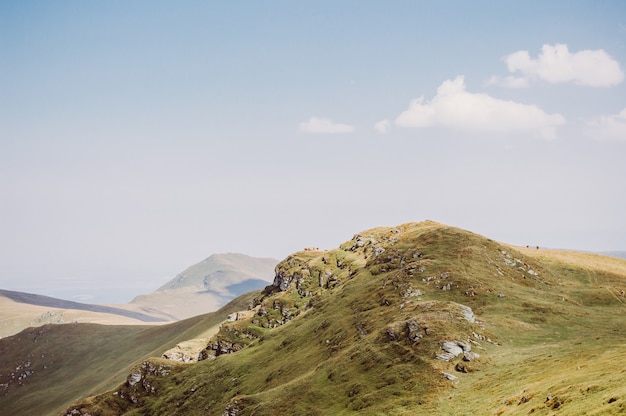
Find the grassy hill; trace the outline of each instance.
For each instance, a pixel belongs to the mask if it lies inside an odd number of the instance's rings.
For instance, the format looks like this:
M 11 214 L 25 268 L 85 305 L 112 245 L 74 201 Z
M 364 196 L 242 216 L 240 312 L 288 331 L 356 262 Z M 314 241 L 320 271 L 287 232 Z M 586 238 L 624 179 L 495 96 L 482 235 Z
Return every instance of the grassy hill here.
M 565 414 L 574 415 L 626 413 L 626 369 L 625 318 L 626 261 L 590 254 L 511 247 L 463 230 L 431 222 L 364 231 L 332 251 L 294 253 L 278 265 L 274 284 L 255 299 L 253 312 L 224 325 L 202 353 L 206 359 L 194 364 L 182 364 L 153 357 L 132 369 L 125 382 L 112 391 L 81 401 L 67 410 L 67 414 L 234 415 L 418 414 L 469 415 Z
M 29 328 L 16 335 L 0 340 L 0 413 L 9 415 L 57 415 L 72 402 L 82 397 L 115 387 L 138 361 L 151 356 L 159 356 L 166 350 L 187 339 L 205 337 L 232 312 L 243 308 L 251 301 L 253 294 L 248 294 L 234 300 L 216 312 L 165 325 L 153 326 L 132 325 L 122 326 L 87 324 L 46 325 L 35 328 Z

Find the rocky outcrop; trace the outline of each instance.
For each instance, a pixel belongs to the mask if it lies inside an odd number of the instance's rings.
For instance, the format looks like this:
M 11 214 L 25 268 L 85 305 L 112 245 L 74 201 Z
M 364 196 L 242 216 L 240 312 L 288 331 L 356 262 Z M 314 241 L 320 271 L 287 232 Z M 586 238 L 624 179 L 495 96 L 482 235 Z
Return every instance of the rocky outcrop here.
M 289 287 L 294 278 L 296 277 L 295 274 L 288 274 L 281 270 L 277 270 L 273 283 L 273 286 L 277 287 L 282 291 L 286 291 Z
M 436 355 L 436 358 L 445 361 L 449 361 L 455 358 L 461 354 L 467 354 L 468 359 L 465 361 L 470 361 L 477 358 L 478 354 L 471 353 L 471 343 L 462 341 L 455 340 L 457 341 L 446 341 L 442 343 L 441 348 L 444 352 Z
M 126 385 L 128 387 L 132 387 L 141 382 L 141 385 L 146 392 L 155 393 L 155 386 L 151 385 L 149 380 L 150 376 L 162 377 L 167 376 L 171 373 L 171 366 L 166 364 L 157 364 L 150 361 L 144 361 L 141 365 L 133 369 L 127 378 Z
M 165 364 L 153 362 L 148 360 L 133 368 L 127 377 L 126 382 L 117 389 L 113 394 L 115 396 L 134 405 L 140 404 L 145 396 L 154 396 L 158 394 L 161 383 L 159 379 L 170 375 L 172 371 L 172 366 Z M 65 416 L 92 416 L 98 413 L 93 411 L 87 406 L 78 406 L 71 407 L 65 411 Z
M 162 358 L 183 363 L 191 363 L 199 361 L 201 358 L 201 351 L 207 346 L 207 339 L 195 339 L 193 340 L 185 341 L 178 344 L 175 347 L 168 350 L 162 354 Z
M 209 359 L 213 359 L 222 355 L 229 354 L 239 351 L 259 338 L 259 333 L 253 331 L 253 327 L 243 326 L 235 324 L 229 325 L 223 323 L 220 332 L 214 336 L 198 354 L 198 361 Z

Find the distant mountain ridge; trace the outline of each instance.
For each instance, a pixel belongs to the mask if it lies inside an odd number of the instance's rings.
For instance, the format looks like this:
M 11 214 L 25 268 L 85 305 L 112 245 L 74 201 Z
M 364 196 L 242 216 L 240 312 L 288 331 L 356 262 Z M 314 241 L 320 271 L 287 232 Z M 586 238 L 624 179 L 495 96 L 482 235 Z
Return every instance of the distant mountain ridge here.
M 255 295 L 249 294 L 232 301 L 221 310 L 182 321 L 161 325 L 97 325 L 85 323 L 66 325 L 47 325 L 37 328 L 28 328 L 18 334 L 0 340 L 0 415 L 25 415 L 57 416 L 78 397 L 115 387 L 119 379 L 124 377 L 134 363 L 149 356 L 158 355 L 182 341 L 189 338 L 203 337 L 206 332 L 224 320 L 228 314 L 245 307 Z
M 200 262 L 191 266 L 156 290 L 163 291 L 177 289 L 185 287 L 193 287 L 226 295 L 231 295 L 228 291 L 228 286 L 235 285 L 248 280 L 258 280 L 271 282 L 273 278 L 273 272 L 278 260 L 271 258 L 258 258 L 239 253 L 225 253 L 221 254 L 214 254 Z
M 109 324 L 115 325 L 171 322 L 215 311 L 236 297 L 249 291 L 261 289 L 271 283 L 278 260 L 269 258 L 258 258 L 237 253 L 213 254 L 199 263 L 189 267 L 153 292 L 137 296 L 129 304 L 105 305 L 89 304 L 22 292 L 7 290 L 0 290 L 0 338 L 15 334 L 26 328 L 52 323 L 57 324 L 73 322 Z
M 0 289 L 0 295 L 19 303 L 23 303 L 60 309 L 71 309 L 102 313 L 112 314 L 124 316 L 146 322 L 163 322 L 164 319 L 139 312 L 135 312 L 119 308 L 109 306 L 101 305 L 86 304 L 72 301 L 63 300 L 51 297 L 40 295 Z
M 135 325 L 160 323 L 164 322 L 164 318 L 119 307 L 100 305 L 93 305 L 59 299 L 40 295 L 8 290 L 0 290 L 0 338 L 2 338 L 16 334 L 29 327 L 37 327 L 47 324 L 82 323 L 93 323 L 105 325 Z
M 274 269 L 279 260 L 271 258 L 258 258 L 239 253 L 224 253 L 212 255 L 198 263 L 189 267 L 152 293 L 137 296 L 128 305 L 135 310 L 162 317 L 168 320 L 177 320 L 182 319 L 216 310 L 232 299 L 248 291 L 260 289 L 270 284 L 274 277 Z

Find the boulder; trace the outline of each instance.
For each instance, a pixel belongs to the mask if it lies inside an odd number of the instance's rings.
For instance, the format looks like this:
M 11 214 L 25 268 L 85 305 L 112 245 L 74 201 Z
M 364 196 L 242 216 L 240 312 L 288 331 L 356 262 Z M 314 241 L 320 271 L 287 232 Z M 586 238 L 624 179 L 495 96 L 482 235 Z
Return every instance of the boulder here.
M 406 323 L 406 329 L 407 335 L 410 341 L 414 342 L 422 338 L 423 336 L 420 331 L 420 327 L 418 323 L 415 319 L 409 319 Z
M 453 381 L 458 379 L 458 377 L 452 374 L 446 372 L 442 372 L 442 375 L 447 379 Z
M 442 344 L 441 349 L 446 352 L 454 355 L 454 357 L 455 357 L 463 353 L 464 350 L 458 344 L 458 342 L 454 341 L 446 341 Z

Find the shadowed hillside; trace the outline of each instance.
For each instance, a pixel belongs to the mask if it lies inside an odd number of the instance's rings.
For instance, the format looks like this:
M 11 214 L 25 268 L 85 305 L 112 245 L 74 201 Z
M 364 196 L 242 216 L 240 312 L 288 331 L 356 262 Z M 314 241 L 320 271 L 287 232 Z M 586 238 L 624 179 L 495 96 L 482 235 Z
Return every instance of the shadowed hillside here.
M 155 357 L 134 367 L 116 390 L 84 400 L 68 409 L 65 414 L 236 415 L 419 414 L 468 415 L 555 414 L 614 414 L 626 411 L 626 390 L 624 356 L 626 261 L 590 254 L 514 248 L 459 229 L 431 222 L 368 230 L 358 234 L 335 250 L 296 252 L 277 265 L 275 280 L 250 305 L 251 310 L 232 316 L 197 355 L 198 362 L 190 365 Z

